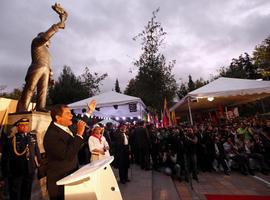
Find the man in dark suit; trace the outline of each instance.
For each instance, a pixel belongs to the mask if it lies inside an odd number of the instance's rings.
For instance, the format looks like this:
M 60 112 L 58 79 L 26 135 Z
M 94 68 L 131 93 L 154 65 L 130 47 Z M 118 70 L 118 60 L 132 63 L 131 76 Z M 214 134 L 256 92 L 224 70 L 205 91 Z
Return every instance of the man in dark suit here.
M 4 177 L 8 177 L 9 188 L 9 195 L 11 200 L 31 200 L 31 195 L 32 185 L 34 178 L 35 170 L 40 160 L 40 154 L 37 143 L 36 136 L 29 131 L 29 119 L 25 118 L 22 118 L 15 123 L 18 132 L 14 135 L 8 138 L 6 142 L 4 143 L 2 159 L 2 170 Z
M 68 127 L 72 125 L 72 115 L 70 109 L 64 104 L 54 106 L 51 112 L 52 121 L 53 120 L 48 128 L 44 138 L 44 146 L 48 160 L 47 181 L 48 190 L 49 194 L 51 200 L 60 200 L 64 199 L 64 186 L 57 186 L 56 183 L 59 180 L 72 173 L 78 169 L 78 160 L 77 155 L 80 149 L 84 142 L 83 135 L 85 128 L 85 122 L 81 121 L 81 120 L 77 122 L 76 133 L 73 133 Z
M 139 155 L 139 160 L 141 168 L 142 169 L 149 170 L 150 168 L 150 142 L 148 130 L 145 128 L 144 127 L 144 123 L 143 121 L 139 121 L 137 129 L 136 127 L 134 133 L 135 142 L 137 146 Z
M 118 166 L 119 172 L 120 182 L 123 184 L 130 181 L 128 178 L 128 169 L 130 164 L 129 159 L 129 143 L 127 133 L 127 127 L 125 124 L 121 124 L 118 131 L 116 132 L 115 139 L 115 164 L 117 168 Z

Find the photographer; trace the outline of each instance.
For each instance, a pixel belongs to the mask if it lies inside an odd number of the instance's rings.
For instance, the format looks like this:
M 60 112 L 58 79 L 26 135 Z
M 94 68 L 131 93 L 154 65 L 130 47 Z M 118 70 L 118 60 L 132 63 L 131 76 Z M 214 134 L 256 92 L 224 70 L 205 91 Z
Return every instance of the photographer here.
M 196 148 L 198 140 L 197 136 L 194 134 L 193 129 L 192 127 L 188 127 L 186 130 L 186 132 L 184 135 L 184 147 L 185 151 L 184 154 L 185 172 L 185 179 L 186 181 L 190 180 L 188 178 L 191 172 L 192 174 L 192 178 L 198 181 L 197 170 L 197 161 Z

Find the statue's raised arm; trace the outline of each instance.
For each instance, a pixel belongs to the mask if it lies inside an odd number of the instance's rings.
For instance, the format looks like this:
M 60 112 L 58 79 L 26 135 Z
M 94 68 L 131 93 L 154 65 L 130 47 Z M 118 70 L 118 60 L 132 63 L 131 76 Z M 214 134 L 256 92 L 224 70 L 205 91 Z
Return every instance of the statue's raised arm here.
M 33 40 L 31 46 L 31 54 L 32 60 L 31 64 L 28 69 L 25 79 L 25 85 L 20 99 L 17 106 L 17 112 L 22 112 L 27 111 L 33 95 L 36 87 L 37 89 L 37 94 L 36 111 L 46 111 L 46 100 L 48 85 L 53 82 L 52 77 L 51 61 L 51 57 L 49 52 L 50 42 L 51 37 L 60 29 L 64 29 L 68 14 L 61 6 L 60 4 L 55 3 L 51 8 L 59 15 L 60 21 L 57 23 L 52 25 L 47 31 L 39 33 Z

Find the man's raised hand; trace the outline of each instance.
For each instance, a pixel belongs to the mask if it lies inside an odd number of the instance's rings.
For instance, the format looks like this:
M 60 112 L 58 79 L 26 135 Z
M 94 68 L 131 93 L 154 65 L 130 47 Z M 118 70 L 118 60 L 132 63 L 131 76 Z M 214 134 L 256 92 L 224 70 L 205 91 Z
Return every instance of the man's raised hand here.
M 94 99 L 88 103 L 88 113 L 91 114 L 93 113 L 96 107 L 96 100 Z

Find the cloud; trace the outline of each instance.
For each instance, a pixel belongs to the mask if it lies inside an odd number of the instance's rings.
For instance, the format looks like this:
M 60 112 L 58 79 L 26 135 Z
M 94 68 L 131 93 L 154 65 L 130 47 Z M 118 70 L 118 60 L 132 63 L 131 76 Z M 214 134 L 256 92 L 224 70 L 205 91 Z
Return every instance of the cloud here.
M 251 1 L 247 0 L 231 0 L 223 1 L 203 0 L 199 1 L 195 0 L 151 0 L 147 1 L 143 0 L 130 1 L 122 0 L 95 0 L 91 1 L 83 0 L 71 1 L 63 0 L 59 2 L 65 7 L 69 14 L 65 30 L 59 30 L 52 39 L 52 45 L 50 50 L 55 78 L 59 75 L 64 65 L 71 66 L 74 73 L 80 75 L 87 65 L 91 71 L 101 73 L 108 73 L 108 78 L 103 82 L 102 91 L 107 91 L 113 89 L 116 78 L 119 80 L 122 91 L 130 79 L 137 74 L 132 62 L 138 58 L 141 52 L 140 41 L 135 42 L 131 39 L 142 31 L 150 18 L 154 10 L 161 7 L 157 17 L 167 34 L 165 39 L 165 43 L 161 50 L 168 60 L 177 60 L 173 71 L 177 80 L 186 81 L 189 74 L 195 79 L 201 77 L 208 79 L 210 75 L 215 73 L 219 67 L 229 65 L 232 58 L 236 57 L 245 52 L 251 54 L 255 46 L 262 42 L 269 34 L 270 2 L 266 0 Z M 8 84 L 9 88 L 19 87 L 23 84 L 26 71 L 31 61 L 30 52 L 31 41 L 37 33 L 45 30 L 58 21 L 58 17 L 50 7 L 54 1 L 15 0 L 1 2 L 0 13 L 1 30 L 0 35 L 0 85 Z M 130 68 L 134 69 L 133 73 L 129 73 Z

